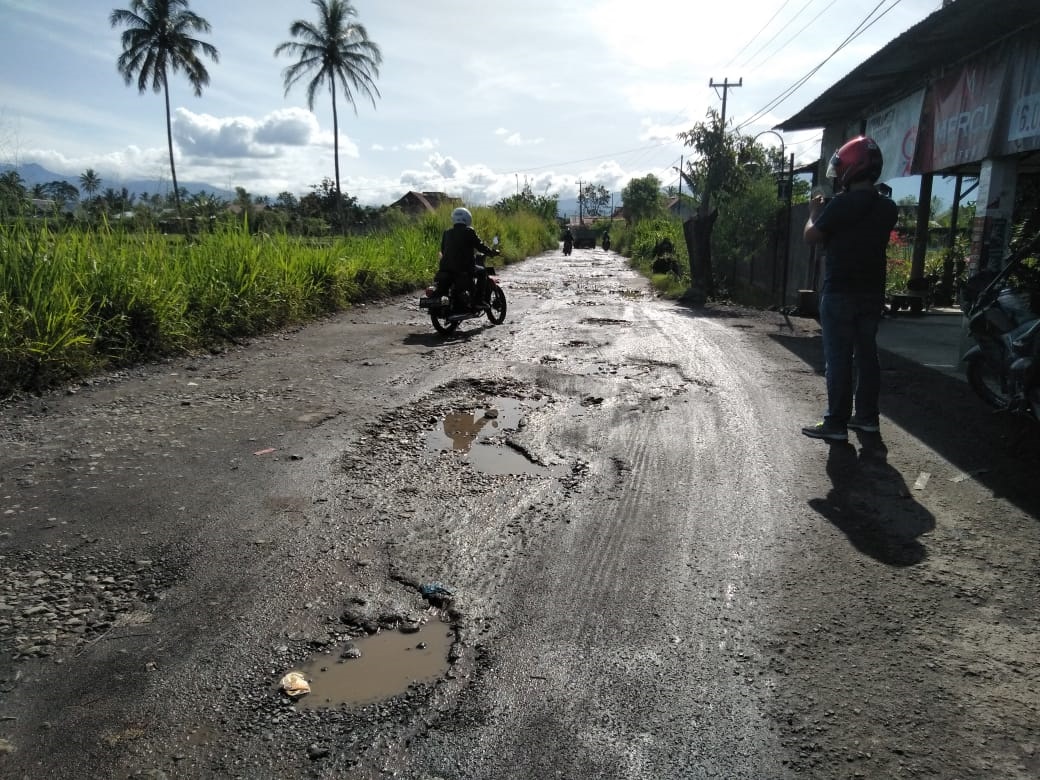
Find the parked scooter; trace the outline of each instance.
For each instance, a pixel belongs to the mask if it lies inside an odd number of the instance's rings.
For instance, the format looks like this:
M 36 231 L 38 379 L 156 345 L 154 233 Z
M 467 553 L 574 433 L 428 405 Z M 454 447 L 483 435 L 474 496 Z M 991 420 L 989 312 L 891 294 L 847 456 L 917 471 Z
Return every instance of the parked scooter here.
M 981 399 L 997 410 L 1024 414 L 1040 422 L 1040 318 L 1034 308 L 1034 299 L 1040 297 L 1040 272 L 1025 267 L 1022 261 L 1040 248 L 1040 232 L 1007 258 L 1005 266 L 995 273 L 982 272 L 971 279 L 962 295 L 962 307 L 968 320 L 968 334 L 976 343 L 963 357 L 968 382 Z
M 495 269 L 485 265 L 486 255 L 480 255 L 476 263 L 484 268 L 474 286 L 475 301 L 466 300 L 454 287 L 454 275 L 440 270 L 434 277 L 434 284 L 426 288 L 424 296 L 419 298 L 419 307 L 429 312 L 432 325 L 438 333 L 447 334 L 454 332 L 462 321 L 486 316 L 493 325 L 501 324 L 505 319 L 507 308 L 506 298 L 495 276 Z

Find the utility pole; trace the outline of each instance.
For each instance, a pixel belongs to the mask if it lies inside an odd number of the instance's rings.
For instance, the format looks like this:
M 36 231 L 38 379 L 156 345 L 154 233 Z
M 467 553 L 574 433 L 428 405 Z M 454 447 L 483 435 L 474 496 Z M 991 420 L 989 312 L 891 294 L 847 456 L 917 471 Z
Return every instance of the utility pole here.
M 719 141 L 721 145 L 725 137 L 726 117 L 728 90 L 734 88 L 742 86 L 742 76 L 736 83 L 730 82 L 725 78 L 721 84 L 710 79 L 709 86 L 717 90 L 721 88 L 722 92 L 721 97 L 722 105 Z M 702 215 L 707 215 L 710 210 L 710 191 L 713 180 L 714 159 L 709 164 L 709 174 L 706 178 L 705 186 L 699 209 Z
M 728 78 L 724 78 L 723 82 L 720 84 L 711 79 L 709 85 L 711 88 L 722 89 L 721 102 L 722 100 L 721 122 L 723 134 L 725 131 L 725 126 L 727 102 L 728 89 L 742 87 L 742 76 L 737 82 L 733 83 L 729 82 Z
M 713 283 L 710 246 L 712 229 L 717 213 L 713 215 L 710 208 L 711 190 L 716 176 L 718 149 L 708 162 L 708 168 L 697 211 L 691 218 L 683 223 L 683 230 L 690 258 L 691 285 L 708 297 L 713 293 Z M 721 84 L 710 78 L 709 87 L 722 90 L 722 108 L 718 142 L 719 150 L 724 144 L 727 101 L 729 89 L 742 86 L 742 77 L 736 82 L 730 82 L 726 77 Z

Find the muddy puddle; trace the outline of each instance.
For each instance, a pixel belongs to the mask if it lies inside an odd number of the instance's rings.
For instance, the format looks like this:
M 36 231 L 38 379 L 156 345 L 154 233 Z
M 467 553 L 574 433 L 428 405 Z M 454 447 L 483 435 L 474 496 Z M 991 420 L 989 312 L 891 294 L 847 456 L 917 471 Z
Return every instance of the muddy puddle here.
M 524 413 L 545 403 L 542 401 L 526 401 L 510 398 L 495 398 L 476 410 L 451 412 L 427 435 L 426 444 L 431 451 L 454 450 L 464 452 L 473 468 L 484 473 L 495 474 L 521 474 L 544 475 L 549 473 L 547 469 L 533 462 L 521 452 L 504 443 L 501 434 L 518 429 Z
M 418 632 L 385 631 L 355 640 L 349 645 L 360 652 L 360 657 L 343 657 L 349 653 L 347 647 L 337 648 L 333 653 L 319 655 L 297 668 L 310 684 L 310 693 L 297 699 L 299 709 L 318 709 L 359 706 L 383 700 L 405 692 L 412 683 L 437 680 L 449 670 L 448 656 L 454 636 L 451 626 L 438 620 L 432 620 L 423 625 Z

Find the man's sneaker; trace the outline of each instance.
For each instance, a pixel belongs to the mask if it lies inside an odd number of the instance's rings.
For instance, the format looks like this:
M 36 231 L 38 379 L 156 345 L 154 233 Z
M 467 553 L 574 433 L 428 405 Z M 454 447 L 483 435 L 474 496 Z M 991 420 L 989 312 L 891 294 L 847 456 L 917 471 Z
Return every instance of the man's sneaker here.
M 814 425 L 801 428 L 803 434 L 811 438 L 823 439 L 833 441 L 848 441 L 848 436 L 845 426 L 840 426 L 833 423 L 821 422 Z
M 848 428 L 862 432 L 871 433 L 876 433 L 880 431 L 878 417 L 871 418 L 855 415 L 848 420 L 847 425 Z

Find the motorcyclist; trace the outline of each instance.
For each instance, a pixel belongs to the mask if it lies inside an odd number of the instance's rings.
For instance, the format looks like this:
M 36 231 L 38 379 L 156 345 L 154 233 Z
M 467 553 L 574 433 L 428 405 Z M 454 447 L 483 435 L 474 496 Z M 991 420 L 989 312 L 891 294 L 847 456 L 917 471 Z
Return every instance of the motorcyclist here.
M 609 250 L 611 242 L 609 230 L 604 230 L 602 238 L 602 246 L 604 250 Z
M 472 215 L 466 208 L 460 207 L 452 211 L 452 227 L 443 232 L 439 270 L 453 275 L 456 298 L 465 306 L 470 306 L 474 292 L 474 276 L 479 284 L 477 301 L 483 301 L 486 275 L 486 269 L 475 262 L 475 252 L 479 251 L 485 255 L 493 256 L 499 254 L 498 250 L 485 245 L 472 227 Z
M 566 227 L 563 233 L 562 239 L 563 241 L 563 249 L 565 253 L 570 253 L 573 246 L 573 235 L 570 228 Z

